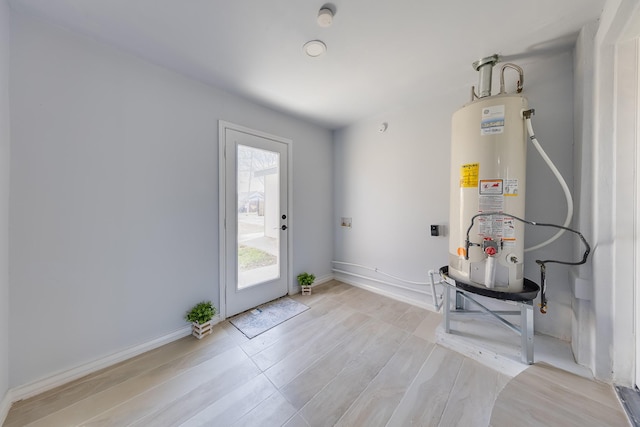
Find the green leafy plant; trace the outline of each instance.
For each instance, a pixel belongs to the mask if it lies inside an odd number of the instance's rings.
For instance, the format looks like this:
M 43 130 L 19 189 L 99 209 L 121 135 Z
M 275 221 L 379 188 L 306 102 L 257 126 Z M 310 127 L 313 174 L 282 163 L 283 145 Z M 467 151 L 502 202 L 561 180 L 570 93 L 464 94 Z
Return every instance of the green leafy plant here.
M 185 318 L 186 321 L 193 323 L 203 324 L 211 320 L 216 313 L 216 309 L 213 305 L 211 301 L 202 301 L 194 306 L 186 313 Z
M 299 285 L 304 287 L 309 286 L 311 286 L 315 280 L 315 275 L 309 273 L 303 272 L 297 276 L 297 278 Z

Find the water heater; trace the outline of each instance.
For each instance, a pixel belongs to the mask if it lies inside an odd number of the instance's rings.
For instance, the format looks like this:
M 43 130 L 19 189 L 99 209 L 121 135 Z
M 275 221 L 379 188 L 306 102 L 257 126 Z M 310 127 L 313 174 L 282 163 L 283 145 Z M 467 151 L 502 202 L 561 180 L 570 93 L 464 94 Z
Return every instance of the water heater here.
M 526 168 L 526 124 L 522 112 L 529 109 L 527 99 L 520 94 L 523 81 L 522 69 L 512 64 L 504 64 L 500 75 L 501 87 L 499 95 L 491 95 L 492 69 L 498 59 L 496 55 L 474 63 L 474 67 L 480 74 L 478 93 L 472 90 L 472 99 L 452 116 L 450 195 L 449 276 L 456 280 L 478 287 L 495 288 L 496 291 L 519 292 L 523 290 L 524 225 L 511 217 L 498 214 L 503 212 L 523 218 L 525 212 Z M 516 69 L 520 76 L 516 93 L 507 94 L 504 87 L 504 71 L 508 68 Z M 477 215 L 487 213 L 498 213 L 494 215 Z

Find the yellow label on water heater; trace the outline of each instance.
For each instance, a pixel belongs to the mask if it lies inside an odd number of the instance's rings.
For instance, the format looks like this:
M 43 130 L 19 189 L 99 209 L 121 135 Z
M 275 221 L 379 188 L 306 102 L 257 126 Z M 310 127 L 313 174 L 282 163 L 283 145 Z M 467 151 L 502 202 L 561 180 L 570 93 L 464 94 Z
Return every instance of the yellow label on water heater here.
M 478 188 L 479 168 L 479 163 L 473 163 L 471 164 L 465 164 L 461 165 L 460 176 L 460 188 Z

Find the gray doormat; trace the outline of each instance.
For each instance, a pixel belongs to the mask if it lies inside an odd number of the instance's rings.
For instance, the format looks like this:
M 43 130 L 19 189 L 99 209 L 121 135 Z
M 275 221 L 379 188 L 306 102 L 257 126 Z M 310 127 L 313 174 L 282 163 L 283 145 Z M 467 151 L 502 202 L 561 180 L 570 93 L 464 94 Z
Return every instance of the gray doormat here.
M 228 320 L 232 324 L 245 335 L 250 339 L 309 309 L 309 307 L 288 297 L 284 297 L 259 306 L 256 308 L 237 315 Z

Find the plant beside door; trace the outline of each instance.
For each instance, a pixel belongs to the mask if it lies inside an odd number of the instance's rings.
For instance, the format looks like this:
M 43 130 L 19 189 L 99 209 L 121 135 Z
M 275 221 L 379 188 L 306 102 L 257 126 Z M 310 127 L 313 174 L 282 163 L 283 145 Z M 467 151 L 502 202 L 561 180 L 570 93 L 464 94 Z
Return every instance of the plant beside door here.
M 216 313 L 216 309 L 213 305 L 211 301 L 202 301 L 194 306 L 186 313 L 185 318 L 186 321 L 191 322 L 192 326 L 192 333 L 196 338 L 201 339 L 205 336 L 212 333 L 212 327 L 211 320 Z
M 311 295 L 311 286 L 315 280 L 315 275 L 309 273 L 303 272 L 297 276 L 297 280 L 302 290 L 302 295 Z

